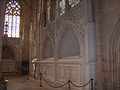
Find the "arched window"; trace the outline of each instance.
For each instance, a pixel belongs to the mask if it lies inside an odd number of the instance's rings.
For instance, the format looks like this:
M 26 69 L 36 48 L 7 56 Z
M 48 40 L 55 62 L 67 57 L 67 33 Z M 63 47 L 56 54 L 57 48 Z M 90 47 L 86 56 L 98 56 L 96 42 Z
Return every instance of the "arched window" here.
M 69 0 L 69 4 L 72 8 L 73 7 L 81 1 L 79 0 Z
M 14 0 L 12 0 L 10 1 L 6 4 L 5 18 L 5 22 L 4 33 L 5 35 L 6 29 L 6 22 L 8 24 L 7 33 L 8 37 L 19 38 L 20 23 L 20 5 L 18 4 L 19 3 Z
M 51 10 L 50 4 L 50 0 L 48 0 L 47 3 L 47 22 L 50 23 L 50 8 Z

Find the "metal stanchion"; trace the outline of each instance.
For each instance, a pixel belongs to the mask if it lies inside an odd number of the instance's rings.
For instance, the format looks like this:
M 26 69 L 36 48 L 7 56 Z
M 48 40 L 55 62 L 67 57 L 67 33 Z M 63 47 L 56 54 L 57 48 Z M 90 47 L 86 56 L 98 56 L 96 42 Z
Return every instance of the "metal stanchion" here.
M 70 87 L 71 82 L 72 81 L 68 80 L 68 89 L 71 90 L 71 85 Z
M 40 73 L 40 87 L 42 87 L 42 73 Z
M 50 87 L 57 88 L 61 88 L 67 85 L 68 85 L 68 90 L 71 90 L 71 85 L 76 86 L 74 87 L 79 87 L 80 88 L 85 87 L 90 84 L 91 86 L 91 90 L 94 90 L 94 83 L 93 79 L 89 80 L 86 84 L 80 85 L 79 86 L 75 84 L 70 80 L 67 81 L 69 82 L 64 83 L 64 84 L 59 86 L 55 86 L 50 83 L 49 84 L 49 80 L 48 82 L 42 74 L 41 72 L 37 77 L 41 76 L 40 77 L 40 87 L 42 87 L 42 78 Z
M 93 85 L 94 81 L 93 83 L 93 77 L 91 80 L 91 90 L 93 90 Z

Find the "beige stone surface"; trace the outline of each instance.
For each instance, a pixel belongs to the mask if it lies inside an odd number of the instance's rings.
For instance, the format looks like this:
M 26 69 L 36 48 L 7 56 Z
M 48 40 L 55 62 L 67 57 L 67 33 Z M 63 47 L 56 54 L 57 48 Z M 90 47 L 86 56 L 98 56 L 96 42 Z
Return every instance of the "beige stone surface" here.
M 32 80 L 28 80 L 28 77 L 21 77 L 18 76 L 14 77 L 8 77 L 5 79 L 9 81 L 7 83 L 8 87 L 7 85 L 7 90 L 48 90 L 46 89 L 40 88 L 39 83 L 34 83 L 36 82 Z
M 32 78 L 28 79 L 28 76 L 13 76 L 15 77 L 11 76 L 13 77 L 6 77 L 5 80 L 9 80 L 7 82 L 7 90 L 60 90 L 62 89 L 57 89 L 51 88 L 48 86 L 44 84 L 43 83 L 43 87 L 40 87 L 39 81 L 38 80 L 30 79 Z

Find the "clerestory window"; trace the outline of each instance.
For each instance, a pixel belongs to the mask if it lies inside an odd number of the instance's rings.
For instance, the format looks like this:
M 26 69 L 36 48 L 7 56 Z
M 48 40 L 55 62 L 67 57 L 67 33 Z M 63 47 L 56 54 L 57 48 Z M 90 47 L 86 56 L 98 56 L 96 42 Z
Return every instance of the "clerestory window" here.
M 15 38 L 19 38 L 20 34 L 19 36 L 20 26 L 20 6 L 17 1 L 13 0 L 9 1 L 6 5 L 5 18 L 4 35 L 5 33 L 6 35 L 6 25 L 7 27 L 7 36 L 10 37 Z
M 81 1 L 79 0 L 69 0 L 69 4 L 72 8 L 73 7 Z
M 65 12 L 65 0 L 60 0 L 59 4 L 60 10 L 60 15 L 64 14 Z

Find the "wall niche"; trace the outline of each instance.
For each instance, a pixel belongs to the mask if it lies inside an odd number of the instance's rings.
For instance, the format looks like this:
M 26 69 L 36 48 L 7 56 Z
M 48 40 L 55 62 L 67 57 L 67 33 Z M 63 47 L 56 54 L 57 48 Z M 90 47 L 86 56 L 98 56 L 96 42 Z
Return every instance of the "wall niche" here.
M 14 52 L 13 51 L 8 45 L 4 45 L 2 48 L 2 59 L 10 59 L 15 60 Z
M 45 43 L 44 48 L 43 57 L 44 59 L 53 57 L 53 52 L 54 52 L 51 40 L 49 39 L 51 38 L 47 38 L 46 42 Z
M 75 56 L 80 55 L 79 41 L 76 35 L 76 34 L 73 29 L 69 27 L 70 28 L 67 28 L 62 38 L 61 49 L 60 54 L 60 58 L 65 57 L 71 56 Z

